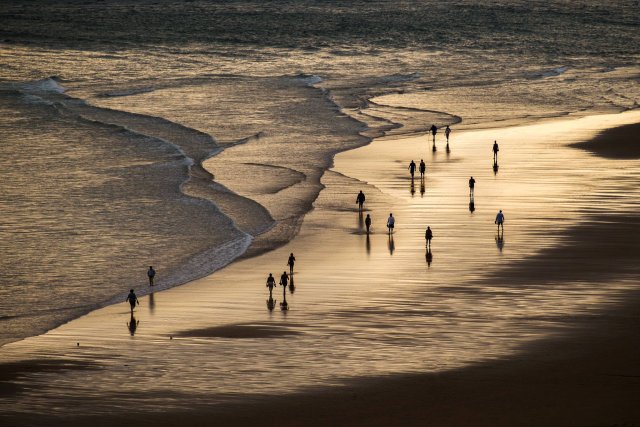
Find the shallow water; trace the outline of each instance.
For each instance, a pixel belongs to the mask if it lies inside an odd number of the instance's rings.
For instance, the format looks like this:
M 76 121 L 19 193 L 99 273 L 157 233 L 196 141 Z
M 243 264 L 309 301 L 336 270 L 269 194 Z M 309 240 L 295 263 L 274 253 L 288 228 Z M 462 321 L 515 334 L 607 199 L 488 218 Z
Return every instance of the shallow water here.
M 145 270 L 151 262 L 158 270 L 158 288 L 168 288 L 211 272 L 243 254 L 258 254 L 289 241 L 322 188 L 320 180 L 334 153 L 358 146 L 374 135 L 418 133 L 432 124 L 456 123 L 456 130 L 528 122 L 542 118 L 619 111 L 638 106 L 637 4 L 626 1 L 604 6 L 597 2 L 439 2 L 279 2 L 276 6 L 249 2 L 109 2 L 4 2 L 0 7 L 0 97 L 3 140 L 0 230 L 3 258 L 0 287 L 0 343 L 40 333 L 99 306 L 123 298 L 129 288 L 145 286 Z M 215 181 L 197 164 L 215 153 L 205 164 Z M 94 24 L 85 25 L 89 13 Z
M 441 138 L 434 154 L 425 138 L 376 141 L 372 145 L 337 156 L 335 168 L 322 178 L 326 186 L 303 224 L 300 235 L 287 246 L 249 260 L 240 261 L 204 279 L 142 299 L 133 320 L 125 303 L 99 310 L 41 336 L 4 346 L 4 360 L 42 358 L 99 364 L 97 370 L 23 374 L 19 382 L 25 388 L 18 398 L 4 400 L 11 411 L 62 415 L 98 414 L 135 405 L 142 411 L 208 406 L 325 386 L 336 386 L 358 378 L 417 372 L 436 372 L 517 354 L 527 343 L 565 331 L 576 318 L 599 315 L 624 299 L 624 293 L 637 288 L 634 279 L 612 264 L 606 278 L 591 276 L 588 266 L 572 278 L 540 280 L 531 272 L 520 275 L 498 274 L 538 256 L 564 242 L 566 229 L 601 216 L 636 211 L 638 202 L 638 160 L 616 161 L 602 159 L 565 145 L 592 136 L 596 130 L 617 124 L 637 122 L 639 116 L 636 112 L 524 127 L 459 133 L 451 142 L 448 155 Z M 279 275 L 290 251 L 296 254 L 295 292 L 286 294 L 291 310 L 267 312 L 264 281 L 268 272 Z M 296 334 L 263 338 L 236 339 L 211 336 L 179 337 L 181 331 L 225 325 L 280 327 Z M 423 195 L 418 187 L 413 195 L 406 167 L 410 159 L 423 157 L 429 166 Z M 366 239 L 354 202 L 358 188 L 367 194 L 366 212 L 373 217 L 373 234 Z M 498 209 L 505 210 L 506 224 L 503 240 L 498 246 L 493 220 Z M 467 180 L 471 173 L 476 180 L 475 212 L 469 212 Z M 425 258 L 424 229 L 427 224 L 435 231 L 430 261 Z M 500 143 L 499 169 L 495 175 L 491 163 L 491 143 L 495 137 Z M 392 241 L 383 226 L 389 210 L 398 218 Z M 583 262 L 567 253 L 567 265 Z M 273 295 L 281 301 L 280 287 Z

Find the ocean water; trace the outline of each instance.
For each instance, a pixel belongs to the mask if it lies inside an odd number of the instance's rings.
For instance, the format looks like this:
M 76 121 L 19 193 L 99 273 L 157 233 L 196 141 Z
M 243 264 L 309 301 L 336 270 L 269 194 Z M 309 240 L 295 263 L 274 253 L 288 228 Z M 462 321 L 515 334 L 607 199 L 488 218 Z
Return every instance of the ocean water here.
M 2 147 L 0 164 L 0 344 L 40 333 L 99 306 L 124 299 L 130 287 L 147 294 L 146 267 L 153 264 L 158 271 L 157 288 L 165 289 L 208 274 L 241 257 L 264 252 L 291 240 L 322 189 L 321 179 L 335 153 L 367 144 L 373 136 L 421 133 L 433 123 L 461 129 L 514 125 L 549 118 L 624 111 L 639 106 L 640 23 L 637 0 L 611 4 L 594 1 L 376 1 L 372 2 L 324 1 L 226 2 L 206 1 L 43 1 L 0 4 L 0 123 Z

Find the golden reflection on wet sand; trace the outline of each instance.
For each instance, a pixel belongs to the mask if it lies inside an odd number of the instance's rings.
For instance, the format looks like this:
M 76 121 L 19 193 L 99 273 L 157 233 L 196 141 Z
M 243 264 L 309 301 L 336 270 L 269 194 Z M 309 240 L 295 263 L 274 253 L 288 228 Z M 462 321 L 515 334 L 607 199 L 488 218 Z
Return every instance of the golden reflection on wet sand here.
M 591 137 L 599 129 L 640 121 L 640 112 L 628 113 L 527 126 L 452 134 L 448 155 L 441 134 L 434 153 L 427 137 L 377 141 L 366 147 L 337 155 L 334 168 L 323 177 L 325 187 L 298 235 L 289 245 L 253 259 L 240 261 L 208 277 L 175 289 L 142 298 L 132 317 L 125 302 L 92 313 L 43 335 L 5 346 L 1 351 L 3 360 L 50 358 L 95 362 L 103 366 L 97 370 L 29 373 L 20 380 L 28 388 L 18 399 L 6 399 L 15 411 L 99 413 L 136 404 L 145 410 L 179 408 L 205 401 L 211 405 L 240 397 L 286 393 L 313 386 L 333 386 L 358 377 L 445 370 L 513 354 L 523 344 L 565 328 L 573 316 L 601 311 L 633 285 L 623 279 L 604 288 L 587 279 L 545 287 L 497 282 L 492 273 L 558 245 L 564 229 L 587 220 L 590 214 L 622 212 L 637 209 L 638 161 L 605 160 L 565 145 Z M 265 279 L 270 271 L 276 278 L 285 271 L 289 252 L 296 254 L 295 293 L 286 292 L 290 311 L 281 311 L 282 288 L 274 289 L 275 310 L 267 311 Z M 428 165 L 423 190 L 412 192 L 407 166 L 413 158 L 418 164 L 422 157 Z M 368 195 L 364 214 L 372 215 L 372 234 L 367 237 L 354 200 L 360 188 Z M 500 208 L 506 215 L 504 235 L 498 237 L 493 219 Z M 476 178 L 474 209 L 469 211 L 468 177 Z M 495 138 L 500 144 L 498 171 L 493 170 L 491 146 Z M 387 234 L 385 224 L 390 211 L 397 218 L 392 240 Z M 431 251 L 425 249 L 424 230 L 428 224 L 434 232 Z M 71 407 L 59 403 L 67 398 L 75 404 Z

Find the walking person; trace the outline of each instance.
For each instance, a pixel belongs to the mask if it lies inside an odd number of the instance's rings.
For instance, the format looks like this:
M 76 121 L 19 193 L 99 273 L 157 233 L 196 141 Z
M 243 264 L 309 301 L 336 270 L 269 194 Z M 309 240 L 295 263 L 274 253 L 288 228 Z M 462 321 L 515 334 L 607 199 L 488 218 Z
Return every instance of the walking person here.
M 135 293 L 133 289 L 130 289 L 130 292 L 127 297 L 125 301 L 130 303 L 131 311 L 132 314 L 135 307 L 137 303 L 138 306 L 139 304 L 139 302 Z
M 505 218 L 503 213 L 502 210 L 500 210 L 496 217 L 495 221 L 495 225 L 496 223 L 498 228 L 498 233 L 500 233 L 500 230 L 502 226 L 502 232 L 504 232 L 504 222 Z
M 392 214 L 391 212 L 387 222 L 388 232 L 390 235 L 393 231 L 395 223 L 395 219 Z
M 469 180 L 469 184 L 470 196 L 472 199 L 474 195 L 475 179 L 471 176 Z
M 497 141 L 494 141 L 493 147 L 494 165 L 497 165 L 499 147 L 497 143 Z
M 288 259 L 287 264 L 289 266 L 290 270 L 290 275 L 293 275 L 294 264 L 296 259 L 293 253 L 291 253 Z
M 423 159 L 421 159 L 419 167 L 420 175 L 421 175 L 421 179 L 424 179 L 424 176 L 426 172 L 426 165 Z
M 363 206 L 365 201 L 365 196 L 361 189 L 358 195 L 357 194 L 356 202 L 359 206 L 359 211 L 361 211 L 363 210 Z
M 416 168 L 416 165 L 414 161 L 412 159 L 411 161 L 408 168 L 410 172 L 412 180 L 413 180 Z
M 152 286 L 154 285 L 154 278 L 156 274 L 156 272 L 153 268 L 153 266 L 149 266 L 149 270 L 148 268 L 147 274 L 149 281 L 149 285 Z
M 287 271 L 284 271 L 280 278 L 280 280 L 279 284 L 284 287 L 286 288 L 288 285 L 289 277 L 286 272 Z
M 367 214 L 367 216 L 365 220 L 366 231 L 367 235 L 370 233 L 371 219 L 369 214 Z
M 272 291 L 275 286 L 276 286 L 275 282 L 275 278 L 272 275 L 270 272 L 266 282 L 266 286 L 269 290 L 270 294 L 270 300 L 272 297 Z
M 437 132 L 438 129 L 435 124 L 432 124 L 431 128 L 430 129 L 431 134 L 432 132 L 433 141 L 435 144 L 435 139 Z
M 452 131 L 449 126 L 450 125 L 447 125 L 444 132 L 445 134 L 446 140 L 448 144 L 449 141 L 449 136 Z
M 432 231 L 428 225 L 425 234 L 426 245 L 427 249 L 430 249 L 431 247 L 431 241 L 433 237 L 433 235 Z

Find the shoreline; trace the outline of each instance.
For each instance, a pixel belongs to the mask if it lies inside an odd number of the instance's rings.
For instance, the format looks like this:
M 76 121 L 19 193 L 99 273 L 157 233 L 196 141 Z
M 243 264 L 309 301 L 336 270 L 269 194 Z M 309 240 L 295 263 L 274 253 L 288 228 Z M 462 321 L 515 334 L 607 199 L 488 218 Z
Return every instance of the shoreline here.
M 301 394 L 294 394 L 295 400 L 293 404 L 289 393 L 282 400 L 276 399 L 276 402 L 287 403 L 286 407 L 281 408 L 275 408 L 269 405 L 275 402 L 270 400 L 264 403 L 256 402 L 248 396 L 246 399 L 247 403 L 234 404 L 232 403 L 228 404 L 229 410 L 218 411 L 219 408 L 212 410 L 199 406 L 195 413 L 187 413 L 179 412 L 174 414 L 176 417 L 174 421 L 181 419 L 187 416 L 197 425 L 209 422 L 214 417 L 230 425 L 236 422 L 240 425 L 247 422 L 249 420 L 256 425 L 270 425 L 271 421 L 265 415 L 269 415 L 278 418 L 278 423 L 288 425 L 299 425 L 300 421 L 305 420 L 307 425 L 321 425 L 330 421 L 332 416 L 336 416 L 338 420 L 351 420 L 355 426 L 358 420 L 362 420 L 363 425 L 375 425 L 385 423 L 409 425 L 413 422 L 417 425 L 423 425 L 424 419 L 421 417 L 428 416 L 436 416 L 446 417 L 439 420 L 437 417 L 429 419 L 438 425 L 437 422 L 442 422 L 442 425 L 459 425 L 454 422 L 459 422 L 461 426 L 465 420 L 455 418 L 464 414 L 457 414 L 456 409 L 459 403 L 455 396 L 462 391 L 467 400 L 466 404 L 470 405 L 475 404 L 478 397 L 477 391 L 470 389 L 474 387 L 469 385 L 466 381 L 470 379 L 477 382 L 474 384 L 481 384 L 489 387 L 489 391 L 500 396 L 492 403 L 500 408 L 500 404 L 504 404 L 504 398 L 509 395 L 500 394 L 499 390 L 503 383 L 510 381 L 512 383 L 518 381 L 517 375 L 512 372 L 515 369 L 522 369 L 524 364 L 529 373 L 527 377 L 533 380 L 544 371 L 539 369 L 535 365 L 539 363 L 544 366 L 546 362 L 555 363 L 553 355 L 550 360 L 545 361 L 545 357 L 544 353 L 539 359 L 534 353 L 533 363 L 530 359 L 526 361 L 521 359 L 523 353 L 519 351 L 512 357 L 507 357 L 506 360 L 494 361 L 480 361 L 472 364 L 471 368 L 463 368 L 427 374 L 410 375 L 406 374 L 394 374 L 391 376 L 384 375 L 377 379 L 357 379 L 353 381 L 356 383 L 361 382 L 363 386 L 344 386 L 337 388 L 327 388 L 321 393 L 323 397 L 319 398 L 313 395 Z M 383 181 L 384 186 L 378 187 L 391 197 L 409 197 L 404 195 L 406 191 L 405 184 L 392 174 L 390 181 Z M 290 244 L 294 249 L 300 245 L 306 246 L 306 241 L 313 241 L 317 232 L 313 230 L 321 223 L 316 223 L 314 218 L 310 218 L 305 221 L 308 230 L 301 236 L 295 238 Z M 431 165 L 433 177 L 429 176 L 429 181 L 427 185 L 429 189 L 437 188 L 441 185 L 438 176 L 439 170 L 447 165 L 438 162 L 448 162 L 440 158 L 435 158 L 436 161 Z M 305 283 L 310 280 L 309 273 L 304 270 L 317 267 L 308 266 L 302 269 L 303 273 L 301 277 L 302 282 L 298 286 L 302 286 L 302 294 L 297 294 L 292 296 L 294 306 L 303 307 L 303 300 L 295 301 L 299 296 L 305 298 L 305 287 L 311 286 L 311 283 Z M 437 392 L 446 396 L 454 396 L 454 399 L 448 401 L 444 398 L 426 402 L 422 401 L 420 393 L 425 387 L 434 392 Z M 518 218 L 514 217 L 512 222 L 508 223 L 508 245 L 515 245 L 518 240 Z M 162 421 L 168 424 L 172 423 L 171 418 L 172 414 L 164 414 L 159 418 L 148 415 L 135 416 L 136 420 L 143 424 L 149 422 L 157 422 Z M 434 267 L 439 265 L 438 262 L 443 262 L 447 251 L 438 248 L 446 245 L 442 239 L 437 236 L 436 257 Z M 225 282 L 225 277 L 229 275 L 233 276 L 235 274 L 229 270 L 242 271 L 242 267 L 235 266 L 223 270 L 220 275 L 214 274 L 211 281 Z M 404 257 L 402 250 L 403 241 L 407 243 L 408 235 L 403 235 L 401 229 L 396 236 L 397 242 L 396 254 L 391 254 L 395 257 Z M 506 371 L 501 374 L 501 380 L 496 383 L 494 378 L 487 377 L 483 370 L 487 367 L 500 370 L 504 368 Z M 334 297 L 339 299 L 344 293 L 337 285 L 333 285 L 329 288 L 332 293 L 337 292 L 329 301 L 334 301 Z M 349 158 L 348 164 L 355 165 L 354 160 L 352 160 L 360 155 L 366 156 L 366 154 L 350 152 L 351 154 L 345 153 L 340 157 Z M 210 289 L 209 292 L 214 291 L 220 296 L 225 295 L 225 298 L 234 300 L 234 295 L 241 291 L 239 290 L 226 294 L 219 289 L 218 290 Z M 403 417 L 400 422 L 396 417 L 398 413 L 388 413 L 391 409 L 402 407 L 407 419 Z M 180 295 L 185 296 L 189 294 L 189 289 L 179 290 L 174 287 L 173 297 L 181 300 Z M 322 413 L 322 417 L 317 419 L 318 424 L 314 424 L 309 421 L 309 410 L 317 414 Z M 200 329 L 204 331 L 200 335 L 208 333 L 219 334 L 221 330 L 209 329 L 208 332 L 194 324 L 188 331 Z M 624 316 L 621 318 L 606 317 L 601 321 L 606 324 L 610 320 L 612 325 L 620 321 L 627 320 Z M 68 332 L 58 331 L 50 335 L 49 340 L 60 341 L 61 337 Z M 103 315 L 108 314 L 110 316 L 123 310 L 114 307 L 107 310 L 103 310 Z M 247 260 L 249 261 L 243 261 L 243 265 L 263 265 L 264 261 Z M 292 322 L 305 313 L 293 311 L 289 313 L 292 318 Z M 219 316 L 222 325 L 228 324 L 230 317 L 225 320 L 225 315 L 221 312 Z M 85 422 L 95 424 L 95 416 L 90 420 L 81 418 L 73 418 L 81 422 Z M 287 323 L 287 327 L 291 330 L 296 331 L 297 325 Z M 520 391 L 521 393 L 530 392 L 537 392 L 534 390 L 528 390 L 523 385 Z M 576 370 L 574 373 L 574 380 L 580 377 L 582 371 Z M 517 415 L 522 413 L 522 408 L 512 411 L 512 415 Z M 484 425 L 482 419 L 476 419 L 472 420 L 479 425 Z M 255 274 L 251 271 L 249 282 L 255 282 L 254 278 Z M 552 344 L 537 343 L 546 348 L 550 348 Z M 240 408 L 242 415 L 234 414 L 229 413 L 234 412 Z M 114 421 L 113 417 L 103 420 L 107 426 L 109 420 Z M 159 307 L 170 302 L 168 301 L 158 302 Z M 197 289 L 197 284 L 190 285 L 191 290 Z M 87 317 L 99 317 L 101 313 L 97 313 Z M 622 340 L 620 345 L 624 345 L 631 341 Z M 353 393 L 357 394 L 356 399 L 349 399 Z M 344 165 L 344 159 L 341 158 L 337 163 Z M 382 231 L 374 227 L 374 233 L 380 233 Z M 565 253 L 573 253 L 570 249 L 565 248 Z M 74 329 L 72 324 L 70 327 L 64 328 L 70 331 Z M 250 305 L 256 301 L 250 300 L 245 303 Z M 335 182 L 330 182 L 331 188 L 335 188 Z M 504 170 L 499 173 L 510 173 L 508 169 Z M 240 332 L 236 331 L 236 333 L 244 334 L 247 331 L 241 330 Z M 466 377 L 465 381 L 461 381 L 459 376 Z M 500 414 L 493 413 L 493 416 L 500 418 Z M 158 300 L 166 293 L 157 295 Z M 286 416 L 287 420 L 280 420 L 280 417 Z M 344 212 L 335 214 L 344 217 Z M 551 342 L 557 342 L 559 339 L 550 339 Z M 309 332 L 303 330 L 302 337 Z M 576 351 L 581 354 L 582 350 L 579 347 Z M 504 425 L 509 425 L 505 419 L 503 417 Z M 395 185 L 401 185 L 402 188 L 396 189 Z M 317 203 L 326 203 L 326 200 L 321 200 Z M 380 201 L 384 206 L 388 201 Z M 484 215 L 481 211 L 474 215 Z M 372 240 L 377 239 L 376 234 L 374 234 Z M 375 245 L 372 256 L 376 254 Z M 557 378 L 562 377 L 561 372 L 559 372 Z M 585 235 L 591 236 L 591 233 L 582 233 Z M 594 318 L 585 318 L 587 322 Z M 413 391 L 409 394 L 402 394 L 408 391 Z M 505 150 L 507 157 L 510 150 Z M 263 258 L 272 259 L 271 255 Z M 625 331 L 615 330 L 621 334 Z M 206 283 L 207 279 L 198 282 Z M 372 148 L 367 149 L 370 151 L 376 151 Z M 328 174 L 327 179 L 331 178 L 331 174 Z M 210 323 L 203 319 L 204 324 Z M 258 276 L 262 276 L 262 271 L 260 271 Z M 486 425 L 492 425 L 489 420 Z M 454 164 L 448 163 L 449 168 Z M 346 203 L 352 203 L 348 194 L 349 202 Z M 571 320 L 581 317 L 578 315 Z M 377 410 L 370 410 L 373 406 Z M 340 164 L 337 170 L 340 173 Z M 560 236 L 557 241 L 563 240 Z M 90 326 L 85 321 L 84 322 L 86 326 Z M 507 273 L 505 273 L 507 277 L 511 276 Z M 197 298 L 197 294 L 191 298 Z M 587 337 L 587 343 L 591 338 Z M 534 340 L 533 346 L 537 345 Z M 481 201 L 486 195 L 479 199 Z M 312 230 L 310 235 L 308 229 Z M 586 254 L 592 257 L 593 254 Z M 443 261 L 436 261 L 441 258 Z M 535 366 L 526 367 L 532 364 Z M 228 315 L 233 311 L 228 311 Z M 537 388 L 538 393 L 541 388 Z M 476 411 L 480 411 L 480 406 Z M 359 150 L 365 150 L 365 147 Z M 359 170 L 354 172 L 362 172 Z M 414 200 L 410 198 L 406 200 Z M 335 244 L 339 245 L 339 241 Z M 318 267 L 322 267 L 319 263 Z M 293 415 L 290 411 L 294 411 Z M 366 147 L 371 147 L 372 144 Z M 507 167 L 509 163 L 507 160 Z

